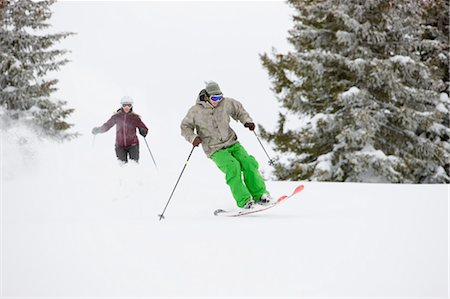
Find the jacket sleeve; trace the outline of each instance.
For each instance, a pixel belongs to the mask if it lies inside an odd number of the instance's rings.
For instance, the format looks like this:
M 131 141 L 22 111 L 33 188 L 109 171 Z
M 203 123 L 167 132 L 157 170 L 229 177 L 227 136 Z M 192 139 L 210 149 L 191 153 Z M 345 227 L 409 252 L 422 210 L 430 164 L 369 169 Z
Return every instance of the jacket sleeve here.
M 237 121 L 239 121 L 243 124 L 248 123 L 253 121 L 249 114 L 244 108 L 242 104 L 238 101 L 233 99 L 229 99 L 230 101 L 231 108 L 230 112 L 231 112 L 230 116 Z
M 190 143 L 192 143 L 197 136 L 194 131 L 195 131 L 195 126 L 193 109 L 191 108 L 188 112 L 187 114 L 182 121 L 180 126 L 181 130 L 181 135 Z
M 116 124 L 116 115 L 113 115 L 109 120 L 100 127 L 99 128 L 99 133 L 103 133 L 107 131 L 113 126 Z
M 144 123 L 142 121 L 140 117 L 141 116 L 137 116 L 136 121 L 136 126 L 138 129 L 140 134 L 145 137 L 148 133 L 148 129 Z

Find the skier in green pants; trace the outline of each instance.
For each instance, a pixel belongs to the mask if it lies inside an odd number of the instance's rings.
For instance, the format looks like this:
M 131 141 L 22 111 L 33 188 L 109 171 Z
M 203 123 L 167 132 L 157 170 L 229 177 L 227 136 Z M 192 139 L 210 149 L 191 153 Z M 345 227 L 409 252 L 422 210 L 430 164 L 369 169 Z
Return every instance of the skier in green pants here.
M 237 135 L 231 128 L 229 124 L 230 120 L 230 116 L 235 120 L 240 122 L 252 132 L 255 128 L 255 124 L 240 102 L 234 99 L 228 97 L 224 97 L 219 86 L 216 82 L 211 81 L 206 83 L 205 89 L 201 90 L 198 97 L 195 105 L 191 107 L 181 124 L 181 133 L 184 138 L 195 146 L 201 144 L 206 155 L 213 160 L 218 167 L 226 175 L 226 181 L 229 186 L 238 206 L 245 209 L 251 208 L 255 204 L 268 204 L 271 199 L 269 194 L 266 189 L 265 183 L 258 169 L 259 165 L 255 158 L 247 153 L 243 146 L 238 142 Z

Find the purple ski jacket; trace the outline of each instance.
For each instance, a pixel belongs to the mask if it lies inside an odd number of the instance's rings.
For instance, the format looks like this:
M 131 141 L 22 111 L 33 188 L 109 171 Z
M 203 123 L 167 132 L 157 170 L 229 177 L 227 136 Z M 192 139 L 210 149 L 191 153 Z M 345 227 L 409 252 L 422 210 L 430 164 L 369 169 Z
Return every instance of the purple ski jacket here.
M 115 114 L 105 123 L 99 128 L 99 133 L 103 133 L 109 130 L 112 126 L 116 125 L 116 147 L 127 147 L 139 144 L 138 139 L 136 135 L 136 128 L 138 128 L 141 135 L 145 137 L 148 133 L 148 129 L 141 119 L 139 115 L 131 111 L 128 114 L 121 110 Z

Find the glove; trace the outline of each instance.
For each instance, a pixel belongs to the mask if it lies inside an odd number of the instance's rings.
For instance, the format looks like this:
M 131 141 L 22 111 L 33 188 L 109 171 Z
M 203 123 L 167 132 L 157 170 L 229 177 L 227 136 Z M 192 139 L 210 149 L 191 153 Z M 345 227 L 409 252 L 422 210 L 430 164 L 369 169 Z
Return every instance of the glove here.
M 148 131 L 143 130 L 145 129 L 139 128 L 139 131 L 140 135 L 144 137 L 145 139 L 146 135 L 147 137 Z
M 255 129 L 255 124 L 252 122 L 247 122 L 249 123 L 245 123 L 244 126 L 244 127 L 249 128 L 250 131 L 254 131 Z
M 96 135 L 96 134 L 100 133 L 100 128 L 96 127 L 95 126 L 92 130 L 92 134 Z
M 197 136 L 192 143 L 194 147 L 195 145 L 195 147 L 199 146 L 199 145 L 202 141 L 202 139 L 201 138 Z

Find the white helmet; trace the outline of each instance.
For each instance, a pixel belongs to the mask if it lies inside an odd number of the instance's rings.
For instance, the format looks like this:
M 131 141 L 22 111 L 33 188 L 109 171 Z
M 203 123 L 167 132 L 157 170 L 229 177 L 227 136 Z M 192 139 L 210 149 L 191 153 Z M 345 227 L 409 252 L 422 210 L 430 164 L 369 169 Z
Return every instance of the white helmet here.
M 125 104 L 133 104 L 133 100 L 132 98 L 128 96 L 123 96 L 125 97 L 122 97 L 120 102 L 122 105 Z

